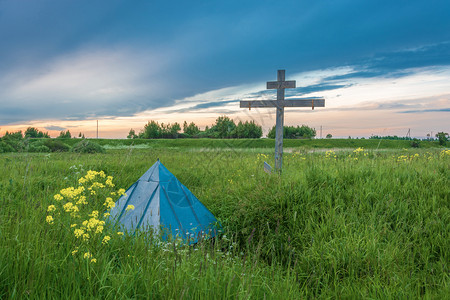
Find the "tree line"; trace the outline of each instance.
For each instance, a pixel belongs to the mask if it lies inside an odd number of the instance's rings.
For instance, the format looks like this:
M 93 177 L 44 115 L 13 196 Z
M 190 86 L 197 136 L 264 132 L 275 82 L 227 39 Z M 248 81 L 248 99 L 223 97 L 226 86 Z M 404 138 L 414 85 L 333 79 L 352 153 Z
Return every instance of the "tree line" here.
M 176 122 L 172 124 L 159 123 L 151 119 L 137 135 L 133 128 L 129 132 L 127 138 L 133 139 L 135 138 L 150 139 L 167 138 L 165 139 L 178 138 L 262 138 L 262 127 L 258 125 L 253 121 L 240 121 L 236 124 L 233 120 L 226 116 L 219 116 L 211 127 L 206 126 L 205 130 L 201 130 L 194 122 L 188 123 L 184 120 L 183 128 Z
M 214 124 L 210 126 L 206 126 L 203 132 L 194 122 L 188 123 L 185 120 L 182 127 L 176 122 L 172 124 L 159 123 L 151 119 L 137 135 L 133 128 L 129 132 L 127 138 L 132 139 L 138 138 L 145 139 L 156 139 L 163 138 L 167 139 L 184 138 L 256 138 L 261 138 L 263 134 L 262 126 L 258 125 L 253 121 L 239 121 L 236 125 L 235 121 L 226 116 L 221 116 L 216 119 Z M 312 138 L 316 136 L 316 130 L 303 124 L 301 127 L 287 126 L 284 127 L 284 138 L 292 139 L 297 138 Z M 268 137 L 275 138 L 275 125 L 269 132 Z
M 10 132 L 6 131 L 4 138 L 20 139 L 27 138 L 50 138 L 50 136 L 48 132 L 44 132 L 34 127 L 29 127 L 23 132 L 20 130 L 16 132 Z M 62 130 L 64 131 L 60 131 L 60 135 L 56 138 L 72 138 L 72 136 L 69 130 L 66 131 Z M 80 138 L 85 138 L 84 134 L 80 132 L 78 136 Z

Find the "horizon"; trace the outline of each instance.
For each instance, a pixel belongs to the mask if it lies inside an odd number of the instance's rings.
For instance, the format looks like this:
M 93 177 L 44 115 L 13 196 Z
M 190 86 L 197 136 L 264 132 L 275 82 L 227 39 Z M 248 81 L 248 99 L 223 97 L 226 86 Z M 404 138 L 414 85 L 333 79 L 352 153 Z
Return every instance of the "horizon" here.
M 410 129 L 410 137 L 426 138 L 427 134 L 450 131 L 450 3 L 438 0 L 431 5 L 417 0 L 404 4 L 387 1 L 356 1 L 311 3 L 307 1 L 286 1 L 282 4 L 257 1 L 223 3 L 196 1 L 188 3 L 177 1 L 171 3 L 138 1 L 134 2 L 114 1 L 92 3 L 87 1 L 70 2 L 49 0 L 40 2 L 7 0 L 0 2 L 0 38 L 5 42 L 0 52 L 0 136 L 33 126 L 55 137 L 62 131 L 69 130 L 75 137 L 80 132 L 88 138 L 96 137 L 96 122 L 99 121 L 99 138 L 126 138 L 131 128 L 139 132 L 150 119 L 160 123 L 193 122 L 200 127 L 211 126 L 217 117 L 225 115 L 237 122 L 253 120 L 263 127 L 264 137 L 275 122 L 275 109 L 239 109 L 239 100 L 275 99 L 276 92 L 265 88 L 266 82 L 276 80 L 277 69 L 286 69 L 286 80 L 296 80 L 298 88 L 286 90 L 286 99 L 297 97 L 325 97 L 325 108 L 307 109 L 286 108 L 285 113 L 285 126 L 306 125 L 316 129 L 318 138 L 321 125 L 323 139 L 328 133 L 335 137 L 405 136 Z

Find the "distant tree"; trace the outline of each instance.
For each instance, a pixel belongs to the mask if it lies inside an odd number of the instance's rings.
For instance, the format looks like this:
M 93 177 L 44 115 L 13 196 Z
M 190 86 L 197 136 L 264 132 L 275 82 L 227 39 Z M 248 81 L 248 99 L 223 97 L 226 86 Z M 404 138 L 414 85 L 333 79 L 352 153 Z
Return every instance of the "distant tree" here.
M 189 135 L 190 136 L 196 136 L 200 131 L 199 127 L 194 124 L 196 123 L 192 122 L 188 125 L 186 121 L 185 121 L 183 125 L 183 132 Z
M 448 140 L 449 134 L 444 132 L 438 132 L 436 135 L 437 139 L 438 138 L 440 146 L 441 145 L 446 145 L 446 144 Z
M 160 124 L 152 120 L 144 126 L 143 132 L 139 133 L 139 138 L 151 139 L 164 138 L 178 138 L 181 127 L 178 123 L 170 124 L 171 123 L 166 124 L 162 123 Z M 130 130 L 130 134 L 134 132 Z M 135 132 L 134 135 L 135 137 Z
M 81 131 L 78 136 L 79 138 L 83 138 L 82 137 Z
M 216 119 L 216 123 L 209 130 L 209 131 L 212 135 L 212 137 L 221 138 L 230 138 L 232 137 L 232 133 L 236 126 L 236 125 L 233 120 L 226 116 L 221 116 Z
M 178 138 L 179 132 L 181 130 L 181 126 L 176 122 L 175 123 L 171 125 L 169 124 L 168 126 L 169 132 L 171 136 L 171 138 Z
M 37 138 L 38 136 L 38 129 L 33 127 L 28 127 L 25 131 L 25 138 Z
M 253 120 L 252 121 L 243 123 L 240 121 L 232 133 L 232 137 L 237 138 L 260 138 L 262 135 L 262 127 L 257 125 Z
M 22 131 L 13 132 L 9 133 L 7 130 L 3 138 L 6 139 L 20 140 L 23 139 Z
M 134 139 L 138 138 L 138 134 L 137 136 L 134 130 L 135 129 L 130 129 L 129 133 L 127 137 L 129 139 Z
M 327 139 L 331 139 L 332 138 L 332 134 L 327 134 L 326 137 Z
M 293 126 L 284 126 L 283 129 L 283 138 L 289 139 L 304 138 L 312 138 L 316 136 L 316 130 L 308 126 L 304 125 L 295 127 Z M 267 136 L 270 138 L 275 138 L 276 136 L 276 128 L 274 125 L 271 130 L 269 132 Z
M 24 135 L 25 138 L 49 138 L 49 137 L 48 133 L 45 133 L 41 131 L 36 128 L 32 127 L 28 127 L 25 132 Z
M 151 120 L 144 126 L 142 138 L 149 139 L 154 139 L 159 138 L 160 131 L 160 127 L 158 123 L 152 120 Z
M 61 131 L 59 136 L 56 138 L 71 138 L 71 134 L 69 130 L 65 131 Z

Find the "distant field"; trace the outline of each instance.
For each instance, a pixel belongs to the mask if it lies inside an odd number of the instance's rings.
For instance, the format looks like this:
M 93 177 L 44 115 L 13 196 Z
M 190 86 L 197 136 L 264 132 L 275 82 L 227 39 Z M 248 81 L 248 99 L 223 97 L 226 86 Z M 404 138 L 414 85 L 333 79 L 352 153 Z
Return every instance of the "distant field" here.
M 435 143 L 421 142 L 422 149 L 411 148 L 409 141 L 371 140 L 284 140 L 291 153 L 285 153 L 283 176 L 265 174 L 262 167 L 264 160 L 273 165 L 273 140 L 101 140 L 97 141 L 110 149 L 104 154 L 51 153 L 14 153 L 0 154 L 0 298 L 109 299 L 147 298 L 162 299 L 204 299 L 235 298 L 239 299 L 364 298 L 418 299 L 422 298 L 446 299 L 450 293 L 450 150 L 431 148 Z M 224 226 L 225 233 L 212 243 L 206 242 L 190 247 L 161 243 L 146 235 L 120 237 L 112 228 L 106 227 L 97 241 L 83 243 L 75 235 L 70 222 L 48 207 L 56 203 L 53 196 L 66 187 L 77 186 L 78 180 L 88 170 L 102 171 L 113 177 L 117 188 L 128 188 L 158 159 L 211 210 Z M 89 198 L 89 205 L 102 208 L 102 203 Z M 101 242 L 105 235 L 113 237 L 106 245 Z M 52 225 L 46 221 L 50 213 L 56 221 Z M 90 258 L 82 249 L 90 246 Z M 148 144 L 148 148 L 131 147 Z M 74 144 L 77 139 L 63 141 Z
M 274 139 L 267 139 L 262 139 L 91 139 L 96 142 L 111 149 L 116 148 L 125 148 L 131 145 L 136 147 L 163 148 L 232 148 L 274 148 L 275 143 Z M 411 141 L 395 140 L 356 139 L 284 139 L 284 147 L 323 148 L 354 148 L 363 147 L 367 149 L 396 149 L 411 148 Z M 420 148 L 428 148 L 439 147 L 438 141 L 420 141 Z M 71 146 L 80 141 L 78 139 L 60 139 Z

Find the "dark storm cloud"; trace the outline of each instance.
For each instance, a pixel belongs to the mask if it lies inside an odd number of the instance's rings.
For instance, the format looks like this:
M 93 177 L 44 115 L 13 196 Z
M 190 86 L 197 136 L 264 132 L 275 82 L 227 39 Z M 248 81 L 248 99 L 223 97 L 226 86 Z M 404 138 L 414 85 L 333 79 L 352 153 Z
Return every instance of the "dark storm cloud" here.
M 44 119 L 82 120 L 104 116 L 129 116 L 145 110 L 171 106 L 178 100 L 221 88 L 271 80 L 276 69 L 285 68 L 292 74 L 314 70 L 344 66 L 352 66 L 354 72 L 324 79 L 320 82 L 288 93 L 293 96 L 348 87 L 352 78 L 370 77 L 403 76 L 415 68 L 450 64 L 450 3 L 446 1 L 410 1 L 406 2 L 380 1 L 285 1 L 282 6 L 278 2 L 256 1 L 188 1 L 50 1 L 9 1 L 0 1 L 0 124 L 9 124 L 27 120 Z M 196 109 L 216 107 L 218 99 L 211 99 L 212 104 L 200 104 Z M 254 95 L 272 97 L 271 91 L 262 91 Z

